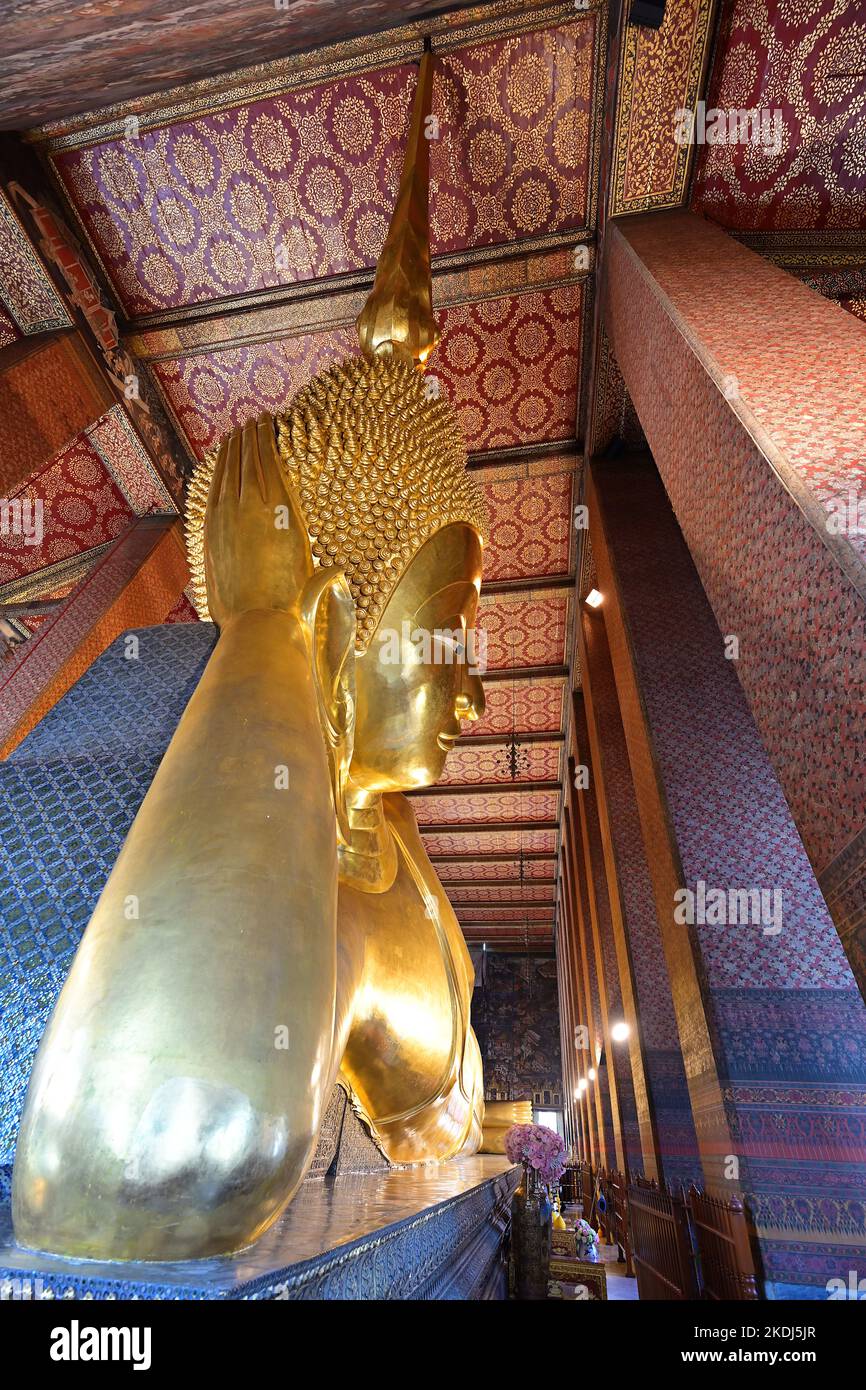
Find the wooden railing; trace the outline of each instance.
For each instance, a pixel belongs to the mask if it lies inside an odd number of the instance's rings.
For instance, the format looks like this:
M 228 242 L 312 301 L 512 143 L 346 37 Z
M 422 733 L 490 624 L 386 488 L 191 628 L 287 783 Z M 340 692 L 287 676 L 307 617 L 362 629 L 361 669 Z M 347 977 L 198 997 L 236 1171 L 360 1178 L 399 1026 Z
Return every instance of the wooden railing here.
M 617 1245 L 628 1276 L 636 1274 L 640 1299 L 686 1301 L 699 1299 L 749 1301 L 761 1298 L 744 1206 L 740 1198 L 713 1196 L 692 1186 L 687 1194 L 638 1175 L 631 1183 L 621 1172 L 593 1168 L 589 1162 L 581 1161 L 573 1168 L 571 1190 L 579 1193 L 584 1218 L 602 1230 L 603 1238 Z
M 607 1174 L 605 1185 L 605 1195 L 607 1207 L 607 1228 L 611 1241 L 618 1246 L 620 1260 L 626 1264 L 625 1274 L 629 1277 L 634 1277 L 635 1272 L 632 1257 L 632 1247 L 629 1217 L 628 1192 L 628 1181 L 622 1173 L 614 1171 Z
M 684 1301 L 698 1299 L 698 1287 L 685 1201 L 663 1188 L 634 1183 L 628 1190 L 628 1203 L 631 1225 L 633 1258 L 637 1277 L 639 1298 L 649 1300 Z
M 743 1204 L 738 1198 L 723 1199 L 703 1193 L 692 1187 L 689 1192 L 688 1203 L 699 1258 L 702 1295 L 705 1299 L 749 1301 L 760 1298 Z

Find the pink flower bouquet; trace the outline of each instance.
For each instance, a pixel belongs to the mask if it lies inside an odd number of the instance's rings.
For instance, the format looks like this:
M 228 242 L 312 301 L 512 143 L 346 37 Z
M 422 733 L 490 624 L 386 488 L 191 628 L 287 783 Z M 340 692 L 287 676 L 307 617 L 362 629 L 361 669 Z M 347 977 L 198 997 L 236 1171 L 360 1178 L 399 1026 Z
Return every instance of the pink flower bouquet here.
M 577 1239 L 576 1250 L 578 1258 L 585 1259 L 589 1256 L 594 1258 L 598 1241 L 598 1233 L 591 1227 L 587 1221 L 581 1218 L 575 1224 L 575 1230 Z
M 520 1124 L 510 1127 L 505 1136 L 505 1153 L 512 1163 L 525 1163 L 537 1172 L 542 1182 L 546 1184 L 557 1182 L 565 1169 L 565 1146 L 560 1136 L 548 1127 L 532 1124 Z

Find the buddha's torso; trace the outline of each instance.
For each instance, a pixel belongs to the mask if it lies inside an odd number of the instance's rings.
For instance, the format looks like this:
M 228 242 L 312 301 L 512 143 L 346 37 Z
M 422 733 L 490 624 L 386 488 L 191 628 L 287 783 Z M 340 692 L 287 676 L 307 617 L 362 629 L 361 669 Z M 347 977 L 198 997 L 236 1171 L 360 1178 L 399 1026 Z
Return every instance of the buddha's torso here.
M 472 964 L 457 919 L 425 851 L 410 804 L 403 795 L 384 797 L 386 823 L 395 842 L 397 865 L 393 883 L 383 892 L 368 892 L 341 881 L 338 906 L 338 934 L 348 1035 L 341 1070 L 372 1120 L 391 1159 L 409 1163 L 422 1155 L 446 1158 L 460 1151 L 473 1134 L 473 1102 L 480 1113 L 480 1060 L 469 1022 L 473 977 Z

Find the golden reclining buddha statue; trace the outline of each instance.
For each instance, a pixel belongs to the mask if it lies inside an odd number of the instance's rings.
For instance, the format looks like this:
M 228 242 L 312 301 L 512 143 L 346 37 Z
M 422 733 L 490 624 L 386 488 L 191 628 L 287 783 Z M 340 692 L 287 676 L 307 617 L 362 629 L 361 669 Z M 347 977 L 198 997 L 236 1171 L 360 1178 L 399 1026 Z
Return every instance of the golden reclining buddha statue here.
M 335 1079 L 341 1076 L 392 1162 L 442 1160 L 478 1149 L 484 1112 L 481 1061 L 469 1016 L 474 971 L 458 923 L 428 859 L 405 790 L 435 783 L 463 722 L 483 713 L 482 682 L 466 660 L 481 582 L 483 510 L 451 408 L 433 396 L 420 368 L 435 343 L 427 230 L 427 143 L 421 132 L 431 84 L 429 53 L 423 60 L 395 216 L 358 329 L 364 356 L 343 361 L 301 389 L 286 413 L 238 427 L 199 469 L 189 489 L 188 532 L 199 610 L 219 626 L 218 642 L 129 832 L 80 945 L 39 1050 L 21 1128 L 12 1186 L 16 1238 L 25 1246 L 76 1256 L 119 1259 L 184 1259 L 228 1252 L 252 1243 L 284 1209 L 306 1174 Z M 382 639 L 409 631 L 440 634 L 428 646 Z

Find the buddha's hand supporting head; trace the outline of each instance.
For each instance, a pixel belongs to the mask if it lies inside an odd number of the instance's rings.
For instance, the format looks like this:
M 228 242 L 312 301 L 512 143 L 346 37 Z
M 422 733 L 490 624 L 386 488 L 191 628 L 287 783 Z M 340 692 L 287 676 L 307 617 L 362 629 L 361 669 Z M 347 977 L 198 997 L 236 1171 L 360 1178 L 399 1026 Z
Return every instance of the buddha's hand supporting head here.
M 238 428 L 222 441 L 216 457 L 203 464 L 191 484 L 187 516 L 189 549 L 200 608 L 223 629 L 234 621 L 254 621 L 256 615 L 284 613 L 288 626 L 274 632 L 273 641 L 304 639 L 309 654 L 312 689 L 283 692 L 284 697 L 315 701 L 325 743 L 340 837 L 348 835 L 345 805 L 345 784 L 353 745 L 355 610 L 351 593 L 340 568 L 314 569 L 307 527 L 294 490 L 278 455 L 273 417 L 265 416 Z
M 222 441 L 210 476 L 203 519 L 204 540 L 203 557 L 209 614 L 221 628 L 232 618 L 249 611 L 273 609 L 299 613 L 302 593 L 314 570 L 307 533 L 298 504 L 279 461 L 272 417 L 265 416 L 236 429 Z

